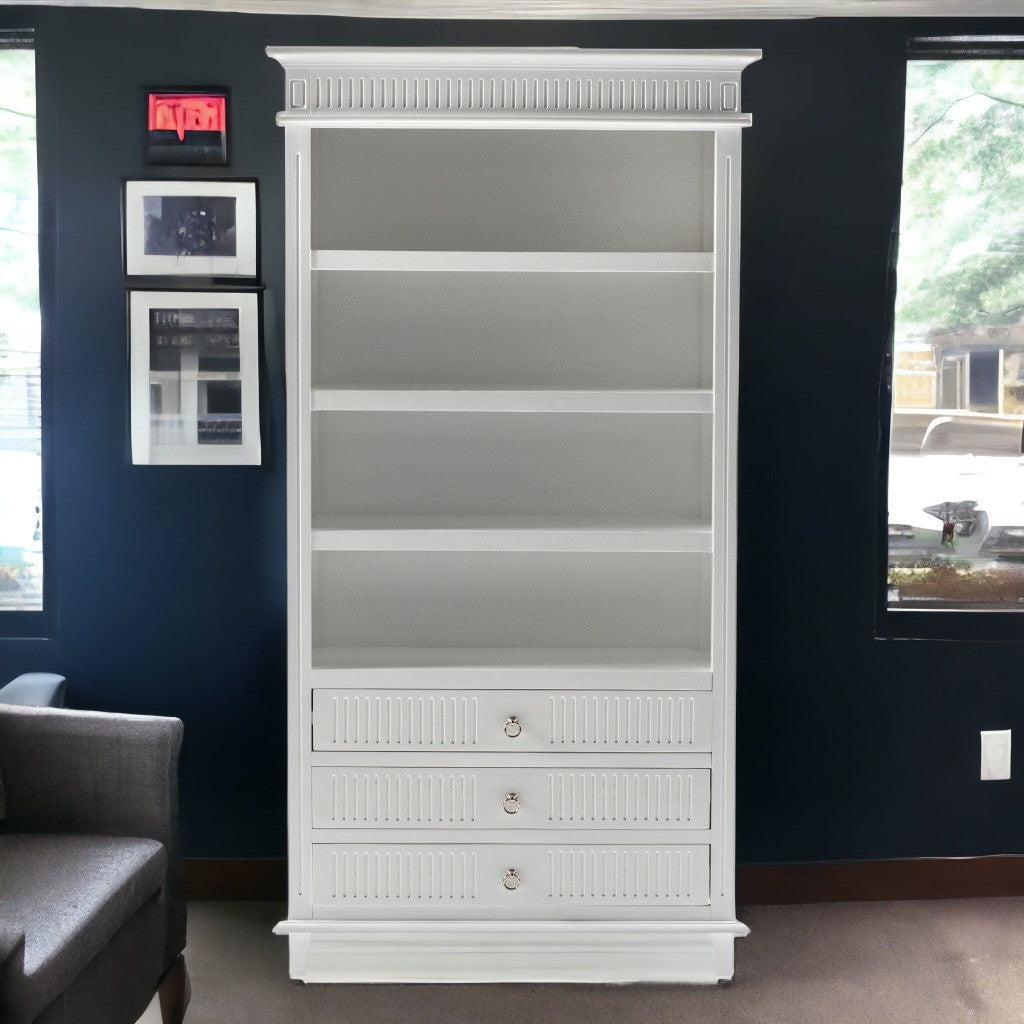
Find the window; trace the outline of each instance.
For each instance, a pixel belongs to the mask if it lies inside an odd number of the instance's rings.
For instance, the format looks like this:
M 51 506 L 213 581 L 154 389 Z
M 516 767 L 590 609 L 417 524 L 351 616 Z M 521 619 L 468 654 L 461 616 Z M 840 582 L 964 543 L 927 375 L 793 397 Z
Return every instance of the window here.
M 904 161 L 892 355 L 892 396 L 888 470 L 887 611 L 1024 611 L 1024 193 L 1024 40 L 925 41 L 912 45 L 907 75 Z
M 41 351 L 39 279 L 35 77 L 34 53 L 30 36 L 0 35 L 0 619 L 10 612 L 43 610 Z

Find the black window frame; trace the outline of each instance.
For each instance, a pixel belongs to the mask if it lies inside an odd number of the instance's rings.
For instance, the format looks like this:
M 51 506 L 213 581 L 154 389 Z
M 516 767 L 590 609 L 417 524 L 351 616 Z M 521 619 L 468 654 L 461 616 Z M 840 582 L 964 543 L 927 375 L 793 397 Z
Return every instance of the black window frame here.
M 965 642 L 1015 644 L 1024 643 L 1024 609 L 934 610 L 894 610 L 888 605 L 888 491 L 894 362 L 893 358 L 899 229 L 902 195 L 895 197 L 896 212 L 890 240 L 885 297 L 886 332 L 880 377 L 879 400 L 878 460 L 875 585 L 875 635 L 877 639 L 912 639 Z M 1024 59 L 1024 36 L 1009 35 L 973 36 L 917 37 L 908 41 L 906 59 L 908 67 L 912 60 L 963 60 Z M 906 102 L 906 78 L 900 105 Z
M 55 246 L 56 200 L 53 170 L 55 166 L 55 133 L 46 128 L 51 122 L 53 74 L 44 74 L 39 57 L 35 28 L 0 28 L 0 49 L 31 49 L 35 52 L 36 108 L 37 127 L 36 136 L 39 236 L 38 243 L 40 319 L 41 323 L 40 356 L 42 545 L 43 549 L 43 610 L 11 610 L 0 612 L 0 638 L 55 640 L 59 621 L 56 562 L 54 480 L 53 400 L 54 392 L 53 312 L 55 301 Z

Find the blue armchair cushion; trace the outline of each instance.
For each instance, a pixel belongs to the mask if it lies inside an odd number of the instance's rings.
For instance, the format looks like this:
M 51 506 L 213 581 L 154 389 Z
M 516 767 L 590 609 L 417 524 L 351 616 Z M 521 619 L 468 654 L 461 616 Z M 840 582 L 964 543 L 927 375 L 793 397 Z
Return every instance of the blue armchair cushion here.
M 64 707 L 67 685 L 65 677 L 57 673 L 24 673 L 0 688 L 0 704 L 47 707 Z
M 41 834 L 0 834 L 0 946 L 9 945 L 7 958 L 0 952 L 0 1020 L 6 1024 L 28 1024 L 71 983 L 135 913 L 159 891 L 167 871 L 167 855 L 164 845 L 150 838 Z M 24 933 L 23 949 L 19 946 L 18 933 Z

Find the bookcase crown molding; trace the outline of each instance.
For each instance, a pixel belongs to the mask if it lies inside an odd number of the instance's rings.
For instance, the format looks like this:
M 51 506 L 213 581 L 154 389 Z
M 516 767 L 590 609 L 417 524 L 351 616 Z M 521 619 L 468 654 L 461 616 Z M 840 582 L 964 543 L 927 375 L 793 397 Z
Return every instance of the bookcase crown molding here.
M 278 123 L 330 124 L 448 122 L 531 123 L 614 122 L 628 118 L 633 129 L 641 122 L 726 122 L 745 127 L 751 120 L 741 109 L 740 75 L 744 67 L 760 58 L 760 51 L 623 51 L 562 49 L 522 50 L 454 48 L 426 51 L 421 49 L 269 47 L 267 53 L 286 70 L 285 109 L 278 117 Z

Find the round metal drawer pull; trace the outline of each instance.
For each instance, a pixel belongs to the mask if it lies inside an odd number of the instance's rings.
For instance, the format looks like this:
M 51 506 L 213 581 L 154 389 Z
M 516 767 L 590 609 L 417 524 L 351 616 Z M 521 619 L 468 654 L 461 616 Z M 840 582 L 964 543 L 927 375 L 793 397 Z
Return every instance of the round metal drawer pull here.
M 521 882 L 521 879 L 517 869 L 513 867 L 509 867 L 506 871 L 503 877 L 502 882 L 503 886 L 508 890 L 514 890 L 518 888 Z
M 511 815 L 517 813 L 520 809 L 520 800 L 518 794 L 514 793 L 509 793 L 505 795 L 503 802 L 503 808 L 506 813 Z
M 522 731 L 522 726 L 517 716 L 509 715 L 505 723 L 504 728 L 505 735 L 511 738 L 518 737 Z

